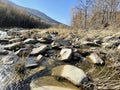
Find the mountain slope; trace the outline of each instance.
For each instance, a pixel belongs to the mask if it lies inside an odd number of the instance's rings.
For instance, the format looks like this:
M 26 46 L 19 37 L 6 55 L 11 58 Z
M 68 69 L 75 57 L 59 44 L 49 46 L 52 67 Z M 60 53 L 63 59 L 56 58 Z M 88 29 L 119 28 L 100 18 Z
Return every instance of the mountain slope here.
M 7 4 L 9 3 L 0 2 L 0 28 L 10 28 L 15 27 L 30 28 L 47 28 L 51 26 L 52 24 L 33 15 L 30 15 L 29 13 L 22 9 L 14 7 L 14 6 Z
M 29 8 L 24 7 L 17 5 L 12 2 L 8 0 L 0 0 L 0 2 L 3 2 L 15 7 L 16 8 L 22 9 L 29 13 L 30 15 L 35 16 L 47 22 L 54 24 L 61 24 L 61 23 L 49 17 L 45 14 L 37 10 Z
M 29 12 L 29 13 L 41 18 L 42 19 L 51 23 L 60 24 L 62 23 L 56 21 L 49 17 L 45 14 L 37 10 L 28 8 L 25 8 L 25 10 Z

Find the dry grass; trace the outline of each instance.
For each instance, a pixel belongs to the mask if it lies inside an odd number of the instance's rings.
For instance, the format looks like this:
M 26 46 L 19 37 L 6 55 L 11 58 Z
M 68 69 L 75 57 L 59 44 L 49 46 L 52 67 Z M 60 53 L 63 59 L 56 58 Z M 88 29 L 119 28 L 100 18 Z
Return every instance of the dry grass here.
M 103 38 L 107 36 L 111 36 L 117 33 L 118 32 L 120 32 L 120 29 L 111 29 L 113 28 L 109 29 L 106 29 L 102 30 L 104 29 L 96 30 L 86 30 L 88 31 L 82 30 L 77 30 L 65 28 L 61 28 L 60 27 L 58 28 L 41 29 L 32 29 L 28 32 L 30 33 L 27 32 L 24 32 L 22 35 L 26 37 L 35 37 L 36 33 L 37 34 L 41 36 L 47 35 L 43 33 L 47 32 L 51 33 L 55 32 L 58 32 L 58 37 L 66 38 L 67 37 L 72 34 L 77 35 L 75 36 L 80 36 L 81 37 L 81 41 L 89 40 L 90 38 L 90 40 L 93 39 L 99 38 Z
M 92 89 L 87 89 L 91 87 L 87 87 L 92 85 L 94 86 L 94 90 L 104 90 L 102 89 L 109 90 L 120 90 L 120 61 L 119 63 L 120 55 L 120 51 L 114 50 L 116 49 L 112 50 L 111 49 L 109 50 L 108 51 L 106 57 L 107 59 L 105 61 L 105 65 L 103 66 L 96 66 L 90 63 L 83 63 L 79 65 L 78 66 L 84 70 L 88 75 L 89 76 L 92 78 L 93 82 L 91 82 L 83 84 L 84 90 L 90 90 Z

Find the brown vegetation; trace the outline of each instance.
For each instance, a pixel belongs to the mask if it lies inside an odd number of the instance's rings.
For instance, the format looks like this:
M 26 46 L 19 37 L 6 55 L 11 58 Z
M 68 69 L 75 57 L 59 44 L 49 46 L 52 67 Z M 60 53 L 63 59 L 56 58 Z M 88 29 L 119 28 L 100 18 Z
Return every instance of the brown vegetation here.
M 39 18 L 36 17 L 29 14 L 25 11 L 21 9 L 16 8 L 10 5 L 0 2 L 0 27 L 3 28 L 7 28 L 12 27 L 10 28 L 15 27 L 30 28 L 46 28 L 50 27 L 50 24 L 44 21 Z
M 119 15 L 120 17 L 119 13 L 119 9 L 120 1 L 118 0 L 78 0 L 78 4 L 79 2 L 78 6 L 76 6 L 73 10 L 72 8 L 73 17 L 72 24 L 73 26 L 78 28 L 89 29 L 91 27 L 96 29 L 103 28 L 107 27 L 111 25 L 118 27 L 120 22 L 118 21 L 120 21 L 119 18 L 120 18 Z

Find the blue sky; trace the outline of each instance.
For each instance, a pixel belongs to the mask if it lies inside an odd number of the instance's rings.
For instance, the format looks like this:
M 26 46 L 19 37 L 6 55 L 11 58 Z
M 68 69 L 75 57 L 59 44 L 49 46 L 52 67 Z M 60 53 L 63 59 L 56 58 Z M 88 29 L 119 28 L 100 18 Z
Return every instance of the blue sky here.
M 44 13 L 50 17 L 56 20 L 65 24 L 68 24 L 69 26 L 71 19 L 71 8 L 75 6 L 77 4 L 77 0 L 9 0 L 21 6 L 27 7 L 31 8 L 36 9 Z

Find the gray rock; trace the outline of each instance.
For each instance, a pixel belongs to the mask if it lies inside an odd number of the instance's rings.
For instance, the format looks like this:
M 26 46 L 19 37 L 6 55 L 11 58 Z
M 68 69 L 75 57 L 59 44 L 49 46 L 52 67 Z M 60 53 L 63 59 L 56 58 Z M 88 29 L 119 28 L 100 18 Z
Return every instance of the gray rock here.
M 27 77 L 30 78 L 28 77 L 38 74 L 36 73 L 40 73 L 46 69 L 46 67 L 45 66 L 41 66 L 33 69 L 28 70 L 27 73 Z
M 81 69 L 71 65 L 60 65 L 62 66 L 58 66 L 52 69 L 52 76 L 55 76 L 62 77 L 68 80 L 74 84 L 75 85 L 81 86 L 80 85 L 80 84 L 86 81 L 87 81 L 87 77 L 83 70 L 81 70 Z
M 30 68 L 38 66 L 37 62 L 36 64 L 36 59 L 33 57 L 28 57 L 26 60 L 25 66 L 26 68 Z
M 9 40 L 7 39 L 0 39 L 0 44 L 8 44 L 9 42 Z
M 72 44 L 67 40 L 62 39 L 58 39 L 54 41 L 58 43 L 62 46 L 70 46 Z
M 13 38 L 15 39 L 10 39 L 9 42 L 11 43 L 20 42 L 21 40 L 21 38 Z
M 41 55 L 38 55 L 36 59 L 36 62 L 39 63 L 43 61 L 44 59 L 45 58 Z
M 5 55 L 9 54 L 9 52 L 5 50 L 0 50 L 0 55 Z
M 85 41 L 80 44 L 84 46 L 89 46 L 98 47 L 101 45 L 94 42 Z
M 34 39 L 30 38 L 28 39 L 27 39 L 23 42 L 26 44 L 36 44 L 38 41 Z
M 70 60 L 72 56 L 72 49 L 66 48 L 64 50 L 63 48 L 60 52 L 60 59 L 58 59 L 62 61 L 66 60 Z
M 13 49 L 14 51 L 16 48 L 20 48 L 24 46 L 25 45 L 21 42 L 17 42 L 12 44 L 6 45 L 2 48 L 6 49 L 11 50 Z
M 41 45 L 41 46 L 37 48 L 33 48 L 32 53 L 31 51 L 31 55 L 35 55 L 41 53 L 42 53 L 47 49 L 47 45 Z
M 21 57 L 25 57 L 29 55 L 32 50 L 33 49 L 27 48 L 23 48 L 19 49 L 19 50 L 15 52 L 15 54 Z

